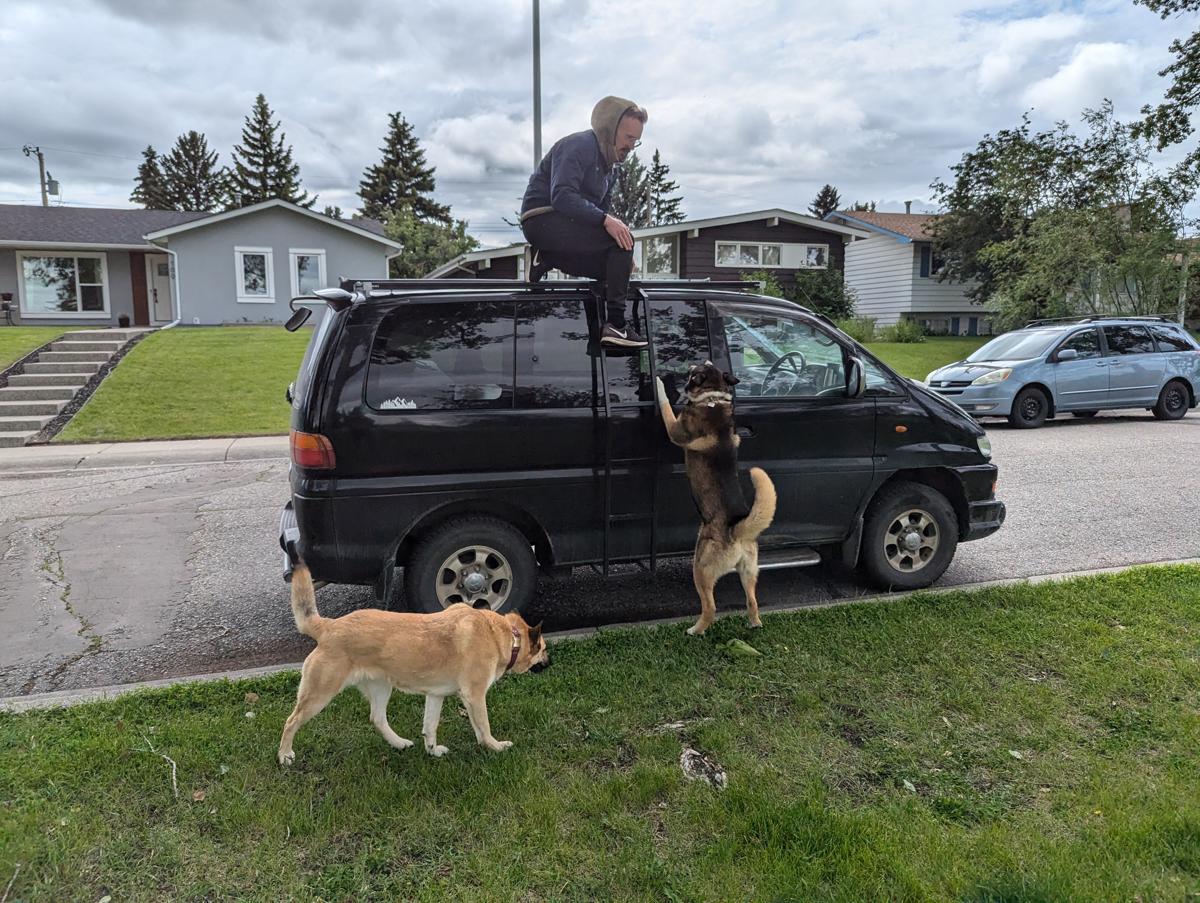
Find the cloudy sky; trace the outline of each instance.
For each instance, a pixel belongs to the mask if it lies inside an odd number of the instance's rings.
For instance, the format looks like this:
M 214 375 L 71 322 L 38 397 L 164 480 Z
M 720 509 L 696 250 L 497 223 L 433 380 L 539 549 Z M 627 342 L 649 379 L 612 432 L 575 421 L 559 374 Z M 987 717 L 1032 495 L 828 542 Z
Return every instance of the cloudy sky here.
M 1070 3 L 963 0 L 843 0 L 837 3 L 688 0 L 541 0 L 543 145 L 587 126 L 592 103 L 607 93 L 634 98 L 650 111 L 644 150 L 660 149 L 681 189 L 688 217 L 714 216 L 769 207 L 803 210 L 823 183 L 835 184 L 845 202 L 874 199 L 881 209 L 929 209 L 929 184 L 988 132 L 1013 125 L 1028 108 L 1039 126 L 1060 118 L 1077 121 L 1080 110 L 1110 97 L 1125 118 L 1162 95 L 1170 40 L 1194 30 L 1193 17 L 1165 21 L 1128 0 Z M 202 130 L 225 164 L 256 94 L 264 93 L 293 147 L 305 187 L 325 202 L 353 210 L 362 169 L 377 160 L 389 112 L 399 110 L 412 124 L 437 172 L 437 193 L 487 246 L 515 238 L 501 218 L 512 217 L 533 164 L 531 0 L 57 0 L 4 0 L 0 26 L 0 203 L 38 203 L 36 163 L 21 154 L 23 144 L 40 144 L 66 204 L 126 207 L 141 149 L 149 144 L 164 153 L 186 129 Z

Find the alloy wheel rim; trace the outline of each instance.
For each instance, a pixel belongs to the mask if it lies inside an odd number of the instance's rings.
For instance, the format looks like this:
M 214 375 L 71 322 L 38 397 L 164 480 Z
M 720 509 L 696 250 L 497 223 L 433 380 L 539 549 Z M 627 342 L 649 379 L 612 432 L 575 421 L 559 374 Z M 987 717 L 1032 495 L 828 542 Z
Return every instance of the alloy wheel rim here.
M 509 597 L 513 583 L 512 568 L 506 557 L 494 548 L 481 545 L 470 545 L 461 548 L 449 555 L 439 567 L 435 579 L 435 590 L 439 602 L 444 609 L 456 604 L 466 604 L 476 608 L 489 608 L 494 611 L 499 609 Z
M 936 520 L 926 510 L 915 508 L 904 511 L 895 517 L 885 532 L 882 540 L 884 555 L 893 569 L 902 573 L 913 573 L 921 570 L 935 557 L 940 544 L 940 533 Z

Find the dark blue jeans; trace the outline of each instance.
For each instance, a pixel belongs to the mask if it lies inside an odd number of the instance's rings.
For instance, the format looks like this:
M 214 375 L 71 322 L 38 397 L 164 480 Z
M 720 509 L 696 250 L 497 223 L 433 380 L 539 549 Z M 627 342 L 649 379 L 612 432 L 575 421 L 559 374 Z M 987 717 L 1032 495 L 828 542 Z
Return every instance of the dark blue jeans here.
M 579 223 L 554 210 L 528 219 L 522 225 L 522 231 L 534 250 L 540 251 L 542 260 L 566 274 L 606 282 L 607 322 L 619 329 L 625 328 L 628 288 L 632 265 L 632 252 L 621 249 L 601 225 L 590 225 Z

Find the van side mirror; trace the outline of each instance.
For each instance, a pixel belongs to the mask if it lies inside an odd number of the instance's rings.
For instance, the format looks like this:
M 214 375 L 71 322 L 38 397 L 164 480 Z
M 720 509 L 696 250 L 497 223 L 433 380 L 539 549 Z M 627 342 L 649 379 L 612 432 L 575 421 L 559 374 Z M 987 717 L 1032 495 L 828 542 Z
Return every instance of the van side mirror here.
M 1056 361 L 1067 361 L 1077 359 L 1079 355 L 1077 350 L 1072 348 L 1066 348 L 1059 351 L 1056 356 Z
M 312 311 L 308 308 L 301 307 L 297 309 L 285 324 L 285 329 L 290 332 L 294 332 L 304 325 L 311 315 Z
M 851 357 L 847 388 L 847 397 L 854 398 L 861 398 L 865 394 L 866 386 L 865 365 L 859 357 Z

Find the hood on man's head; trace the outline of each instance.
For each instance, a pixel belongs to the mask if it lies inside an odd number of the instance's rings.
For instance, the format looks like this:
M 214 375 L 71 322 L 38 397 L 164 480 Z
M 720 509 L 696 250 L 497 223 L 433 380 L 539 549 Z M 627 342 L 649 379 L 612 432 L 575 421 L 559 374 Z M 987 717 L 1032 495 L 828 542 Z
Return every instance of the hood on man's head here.
M 591 128 L 598 140 L 606 161 L 610 167 L 618 162 L 615 150 L 617 131 L 621 118 L 630 110 L 639 107 L 634 101 L 610 95 L 600 100 L 593 109 L 591 116 Z

